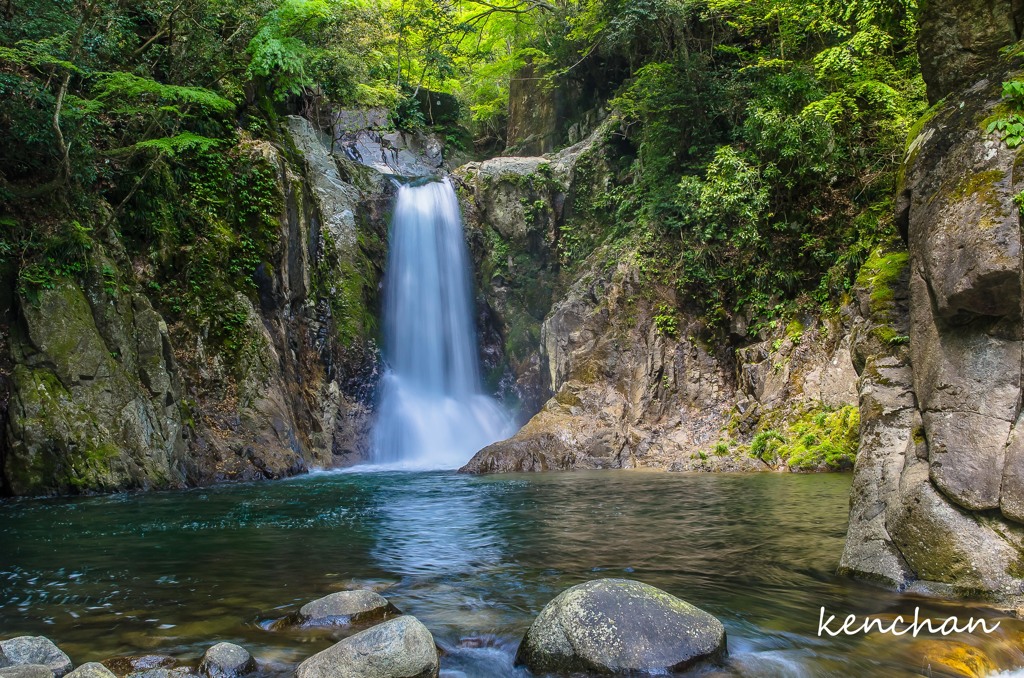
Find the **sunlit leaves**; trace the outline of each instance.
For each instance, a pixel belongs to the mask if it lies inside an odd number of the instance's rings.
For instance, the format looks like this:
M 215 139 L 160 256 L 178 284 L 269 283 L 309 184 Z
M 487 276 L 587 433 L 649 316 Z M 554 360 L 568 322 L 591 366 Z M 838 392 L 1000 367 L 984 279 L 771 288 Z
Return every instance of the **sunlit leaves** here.
M 1011 80 L 1003 83 L 1003 97 L 1007 102 L 1006 110 L 995 118 L 990 120 L 985 130 L 985 134 L 993 134 L 997 136 L 1010 148 L 1015 148 L 1024 144 L 1024 80 Z
M 205 110 L 210 113 L 227 113 L 234 110 L 236 104 L 205 88 L 169 85 L 125 72 L 110 72 L 97 75 L 94 91 L 95 99 L 106 104 L 112 113 L 129 114 L 143 112 L 149 107 L 166 104 L 179 108 L 192 105 Z

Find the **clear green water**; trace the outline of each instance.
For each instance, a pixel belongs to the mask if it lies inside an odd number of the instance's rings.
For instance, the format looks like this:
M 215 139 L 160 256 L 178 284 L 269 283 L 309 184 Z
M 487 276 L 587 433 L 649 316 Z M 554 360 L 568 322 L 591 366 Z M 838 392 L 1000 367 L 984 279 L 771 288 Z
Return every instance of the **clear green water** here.
M 446 473 L 371 473 L 321 474 L 281 482 L 226 486 L 182 492 L 56 500 L 17 501 L 0 504 L 0 637 L 30 633 L 51 636 L 78 662 L 149 651 L 196 659 L 210 643 L 226 639 L 248 647 L 271 673 L 283 671 L 334 641 L 328 634 L 269 631 L 267 626 L 307 601 L 338 589 L 375 586 L 402 610 L 423 620 L 444 650 L 443 667 L 449 676 L 516 676 L 511 660 L 520 637 L 541 607 L 565 587 L 596 577 L 630 577 L 658 586 L 716 614 L 727 626 L 731 659 L 722 676 L 891 676 L 928 674 L 929 654 L 938 642 L 877 636 L 825 641 L 816 637 L 819 606 L 838 614 L 911 615 L 917 604 L 937 616 L 993 614 L 895 595 L 833 576 L 845 538 L 849 475 L 699 475 L 605 472 L 476 478 Z M 1019 624 L 1005 618 L 997 638 L 960 638 L 993 654 L 1002 669 L 1024 664 Z

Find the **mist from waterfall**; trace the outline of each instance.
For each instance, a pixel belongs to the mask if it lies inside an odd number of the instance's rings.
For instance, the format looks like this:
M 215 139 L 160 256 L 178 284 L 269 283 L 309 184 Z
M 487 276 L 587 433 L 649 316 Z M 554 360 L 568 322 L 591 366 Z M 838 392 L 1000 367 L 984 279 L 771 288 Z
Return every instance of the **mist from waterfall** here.
M 373 462 L 415 468 L 458 468 L 486 445 L 509 436 L 514 432 L 511 417 L 494 399 L 483 394 L 480 381 L 469 258 L 457 197 L 448 179 L 400 187 L 390 229 L 388 262 L 385 277 L 384 326 L 384 358 L 388 367 L 382 379 L 378 416 L 373 432 Z

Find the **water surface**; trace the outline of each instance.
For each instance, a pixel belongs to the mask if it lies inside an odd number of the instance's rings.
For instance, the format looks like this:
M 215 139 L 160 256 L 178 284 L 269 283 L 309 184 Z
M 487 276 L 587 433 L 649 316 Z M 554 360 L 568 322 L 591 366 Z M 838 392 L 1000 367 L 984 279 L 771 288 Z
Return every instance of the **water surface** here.
M 450 676 L 517 676 L 511 661 L 519 639 L 542 606 L 565 587 L 596 577 L 628 577 L 656 585 L 717 615 L 727 627 L 731 659 L 720 676 L 875 676 L 946 675 L 931 665 L 934 654 L 954 646 L 943 640 L 878 637 L 821 640 L 816 635 L 820 605 L 837 614 L 912 615 L 915 605 L 939 617 L 992 615 L 990 611 L 900 596 L 833 576 L 845 537 L 849 475 L 693 475 L 628 472 L 563 473 L 470 477 L 447 473 L 324 473 L 282 482 L 224 486 L 181 492 L 0 503 L 0 638 L 25 633 L 51 636 L 79 663 L 127 653 L 158 652 L 196 659 L 210 643 L 226 639 L 246 646 L 273 672 L 287 669 L 335 640 L 325 633 L 270 631 L 269 625 L 309 600 L 343 588 L 373 587 L 428 626 L 444 650 L 443 667 Z M 985 647 L 1003 669 L 1024 665 L 1019 643 L 1024 626 L 1004 618 L 997 639 L 962 637 L 958 642 Z

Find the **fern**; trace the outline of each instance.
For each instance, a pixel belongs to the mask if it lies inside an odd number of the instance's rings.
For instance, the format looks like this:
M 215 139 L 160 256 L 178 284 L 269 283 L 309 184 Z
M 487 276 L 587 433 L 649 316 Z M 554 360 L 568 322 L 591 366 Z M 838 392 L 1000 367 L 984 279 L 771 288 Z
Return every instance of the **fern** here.
M 188 132 L 183 132 L 174 136 L 151 139 L 137 143 L 122 150 L 129 150 L 142 149 L 155 150 L 169 156 L 175 156 L 188 151 L 196 151 L 204 153 L 219 145 L 222 141 Z
M 51 55 L 17 47 L 8 47 L 0 46 L 0 62 L 5 62 L 12 65 L 26 67 L 37 68 L 43 66 L 55 66 L 76 73 L 82 72 L 71 62 L 54 57 Z
M 143 112 L 146 108 L 137 104 L 145 102 L 164 105 L 163 110 L 179 112 L 178 107 L 185 105 L 196 105 L 215 113 L 229 113 L 235 109 L 235 104 L 208 89 L 197 87 L 166 85 L 154 80 L 123 72 L 110 72 L 99 74 L 94 91 L 97 100 L 114 104 L 111 113 L 134 114 Z

